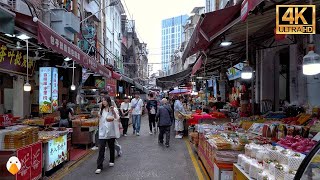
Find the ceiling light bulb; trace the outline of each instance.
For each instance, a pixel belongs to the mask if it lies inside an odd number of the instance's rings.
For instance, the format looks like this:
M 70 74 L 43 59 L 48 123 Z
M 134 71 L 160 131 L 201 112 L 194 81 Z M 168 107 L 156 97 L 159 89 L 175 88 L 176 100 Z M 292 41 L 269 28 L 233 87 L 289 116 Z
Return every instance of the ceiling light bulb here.
M 223 43 L 222 41 L 220 45 L 224 47 L 229 46 L 233 43 L 230 41 L 223 41 Z
M 24 85 L 24 91 L 29 92 L 31 91 L 31 86 L 27 81 Z
M 244 79 L 251 79 L 253 74 L 252 68 L 250 66 L 246 66 L 242 69 L 241 74 L 241 78 Z
M 73 83 L 70 88 L 71 88 L 72 92 L 73 91 L 77 88 L 76 87 Z
M 312 50 L 308 52 L 308 54 L 303 57 L 303 74 L 306 75 L 315 75 L 320 73 L 320 56 L 312 51 L 314 50 Z
M 17 38 L 23 40 L 27 40 L 31 38 L 32 37 L 27 36 L 26 34 L 22 34 L 18 36 L 17 37 Z
M 69 61 L 73 59 L 68 57 L 67 57 L 63 60 L 65 61 Z
M 14 33 L 13 35 L 9 34 L 5 34 L 6 36 L 11 37 L 15 37 Z

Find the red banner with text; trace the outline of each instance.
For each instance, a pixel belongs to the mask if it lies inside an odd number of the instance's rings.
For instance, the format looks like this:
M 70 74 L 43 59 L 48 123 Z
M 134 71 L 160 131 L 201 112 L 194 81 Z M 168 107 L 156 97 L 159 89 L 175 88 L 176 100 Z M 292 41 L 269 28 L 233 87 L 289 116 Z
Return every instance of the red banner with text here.
M 17 156 L 21 164 L 21 168 L 19 172 L 18 172 L 16 176 L 16 180 L 37 180 L 41 178 L 42 176 L 42 144 L 43 143 L 39 142 L 34 144 L 21 148 L 17 150 Z

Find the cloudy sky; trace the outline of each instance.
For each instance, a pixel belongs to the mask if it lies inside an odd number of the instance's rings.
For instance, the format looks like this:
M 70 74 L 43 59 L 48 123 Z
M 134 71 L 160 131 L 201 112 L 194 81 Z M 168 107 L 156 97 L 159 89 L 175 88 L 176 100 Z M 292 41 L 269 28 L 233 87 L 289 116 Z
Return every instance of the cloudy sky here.
M 136 22 L 136 29 L 138 33 L 140 40 L 146 43 L 149 50 L 149 63 L 160 63 L 161 61 L 161 20 L 172 17 L 185 14 L 190 14 L 190 13 L 194 7 L 203 6 L 205 5 L 205 0 L 121 0 L 126 10 L 129 19 L 133 18 Z M 154 64 L 153 67 L 153 73 L 161 69 L 161 64 Z

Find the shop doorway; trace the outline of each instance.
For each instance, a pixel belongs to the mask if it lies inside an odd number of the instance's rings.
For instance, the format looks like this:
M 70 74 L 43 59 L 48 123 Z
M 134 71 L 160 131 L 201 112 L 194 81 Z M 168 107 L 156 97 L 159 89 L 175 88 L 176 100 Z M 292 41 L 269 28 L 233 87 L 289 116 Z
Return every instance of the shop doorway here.
M 281 108 L 283 106 L 285 101 L 290 102 L 290 59 L 289 48 L 285 48 L 279 52 L 279 90 L 277 94 L 278 94 L 279 100 L 279 104 Z

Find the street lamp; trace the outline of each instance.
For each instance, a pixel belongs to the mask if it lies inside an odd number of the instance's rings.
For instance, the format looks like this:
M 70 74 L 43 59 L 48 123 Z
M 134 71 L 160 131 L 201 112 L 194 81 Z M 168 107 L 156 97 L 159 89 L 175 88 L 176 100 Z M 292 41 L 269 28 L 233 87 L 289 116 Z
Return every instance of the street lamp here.
M 248 59 L 249 61 L 249 48 L 248 41 L 249 37 L 248 30 L 248 20 L 246 23 L 246 59 L 247 63 L 246 64 L 242 70 L 241 73 L 241 78 L 244 79 L 251 79 L 252 77 L 253 71 L 249 64 Z
M 81 21 L 80 20 L 80 24 L 90 18 L 98 13 L 104 9 L 108 7 L 117 5 L 118 4 L 120 0 L 116 0 L 112 2 L 108 5 L 102 8 L 98 11 L 85 18 Z

